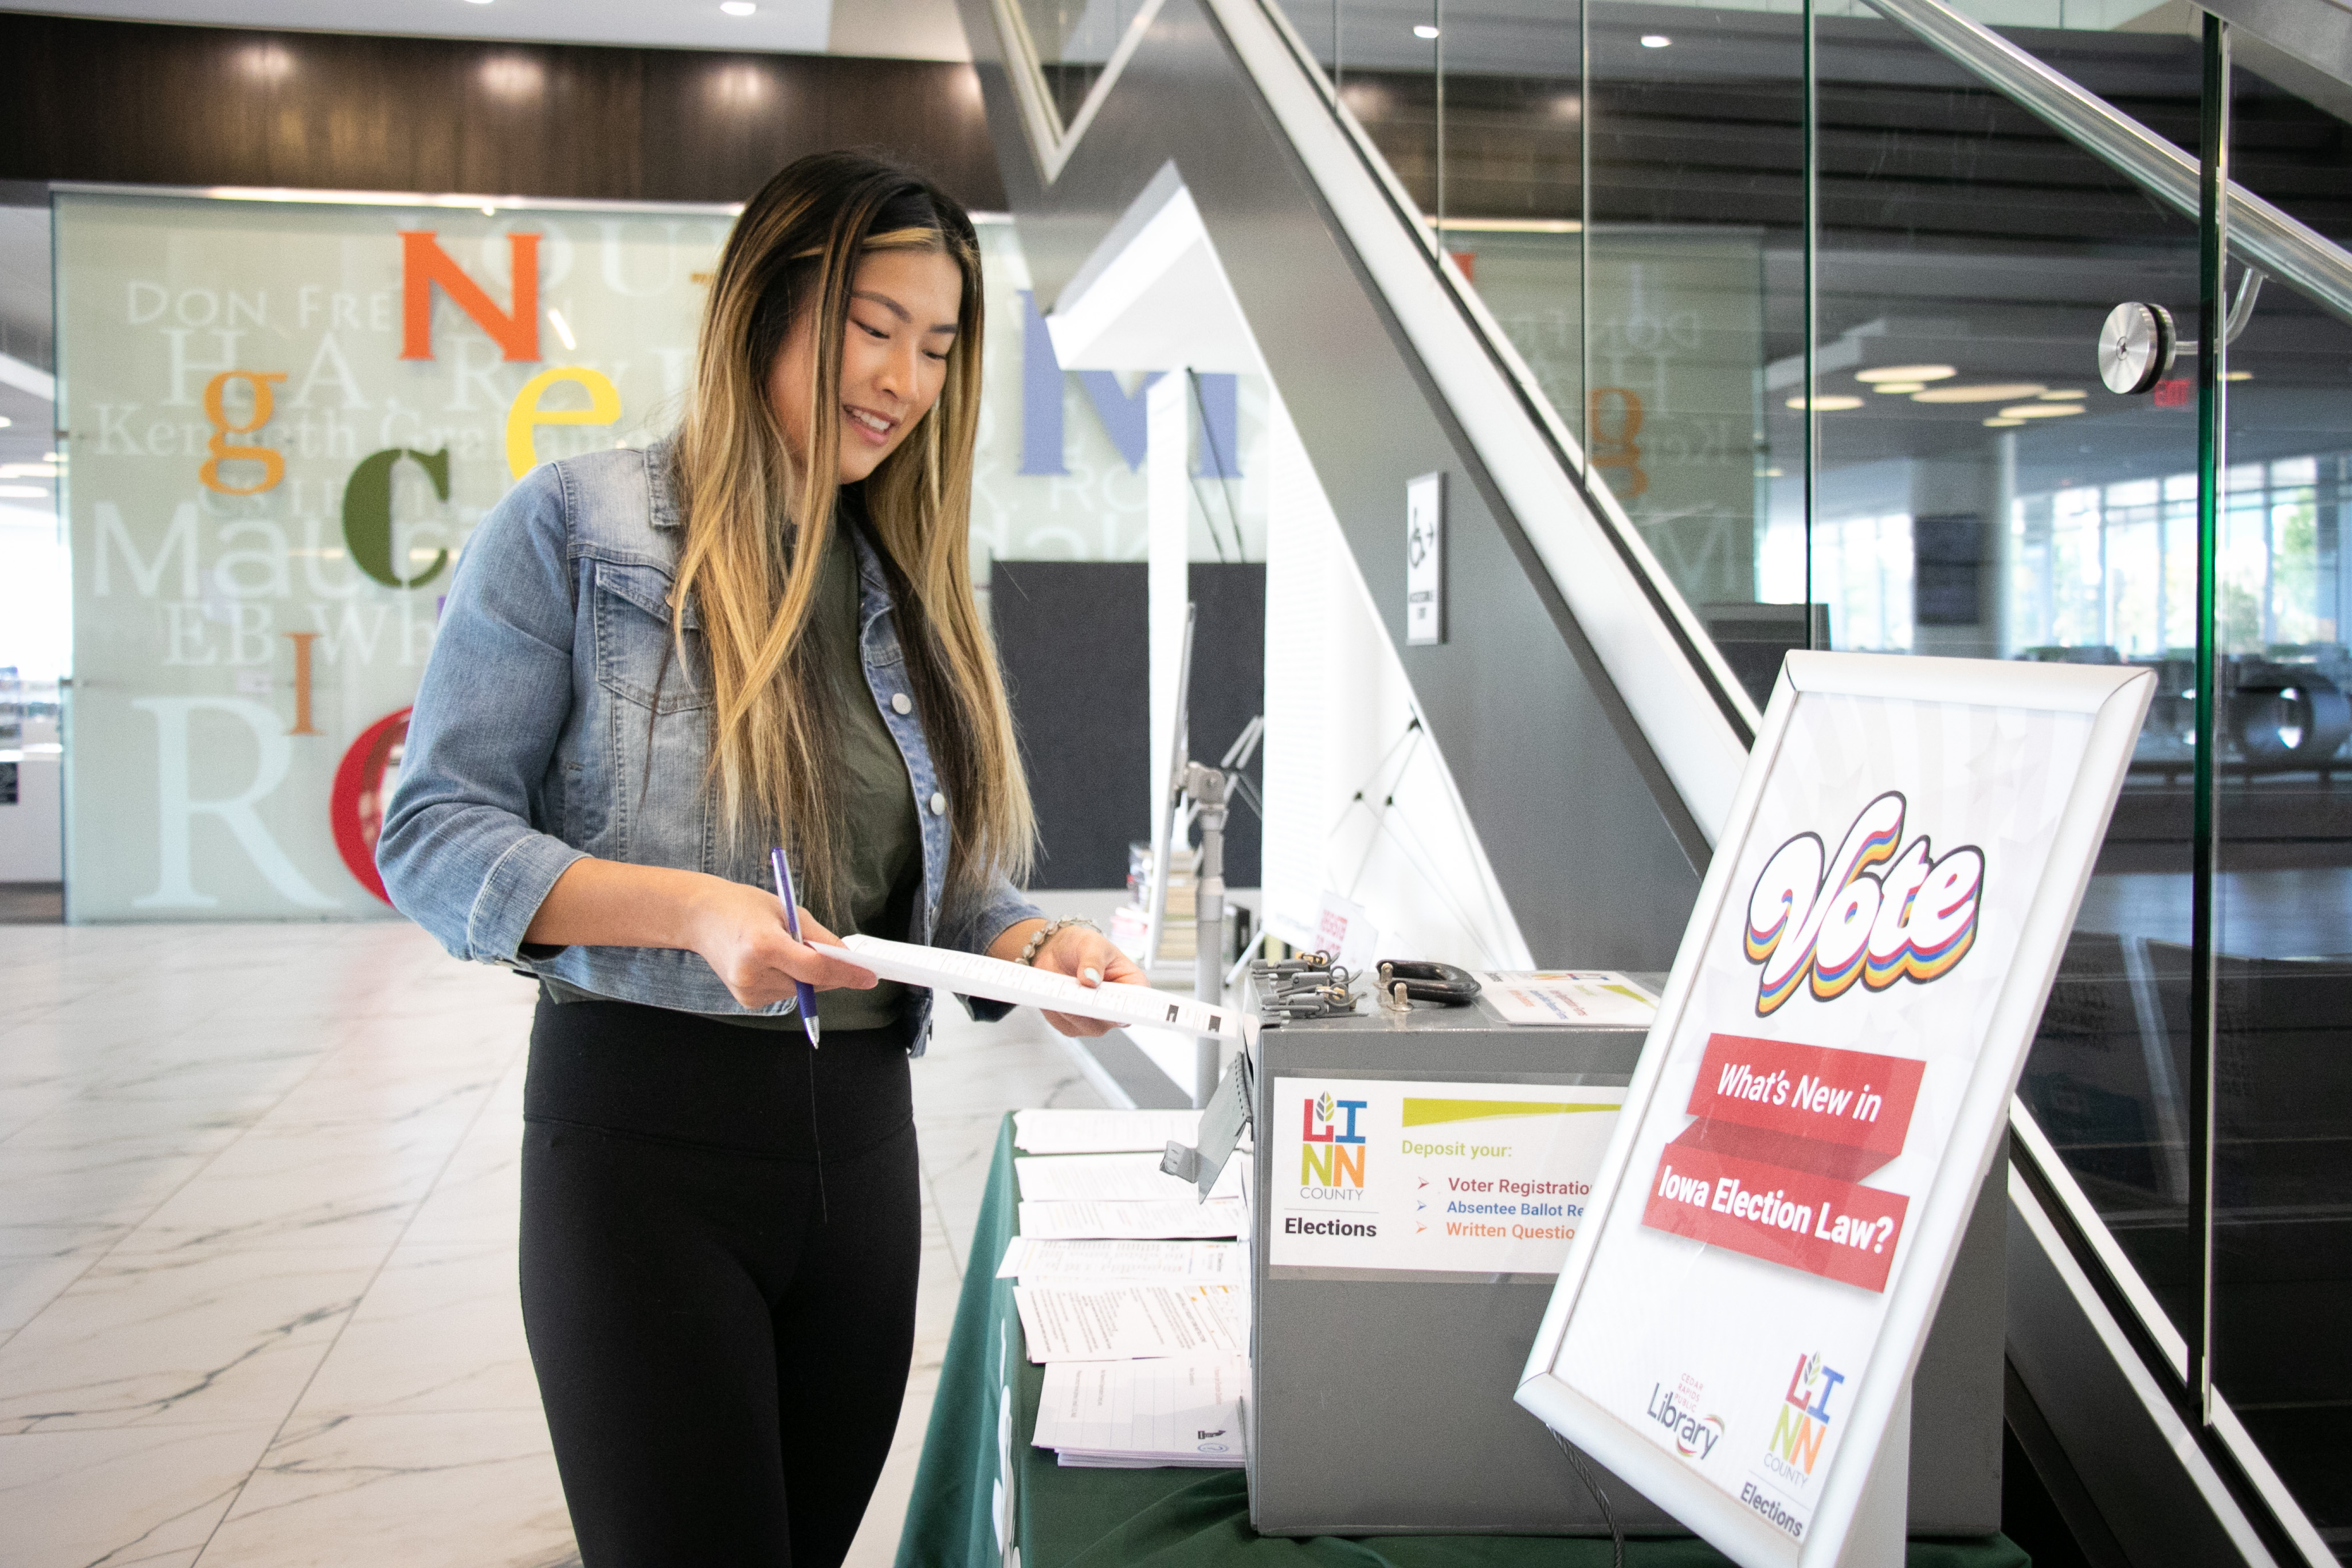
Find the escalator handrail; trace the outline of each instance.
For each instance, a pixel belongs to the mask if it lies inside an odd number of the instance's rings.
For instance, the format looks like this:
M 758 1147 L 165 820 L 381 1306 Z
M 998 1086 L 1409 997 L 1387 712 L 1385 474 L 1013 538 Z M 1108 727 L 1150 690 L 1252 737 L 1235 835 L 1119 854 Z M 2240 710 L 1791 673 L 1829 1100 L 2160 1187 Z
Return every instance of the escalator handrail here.
M 1743 746 L 1751 745 L 1761 723 L 1760 707 L 1738 679 L 1613 492 L 1594 478 L 1583 446 L 1541 386 L 1524 357 L 1448 254 L 1437 227 L 1423 212 L 1346 102 L 1278 0 L 1257 0 L 1258 10 L 1381 193 L 1397 221 L 1417 243 L 1433 275 L 1510 384 L 1523 411 L 1544 437 L 1570 481 L 1633 574 L 1635 580 Z
M 2012 1095 L 2009 1110 L 2011 1206 L 2051 1229 L 2056 1247 L 2083 1275 L 2085 1298 L 2101 1297 L 2113 1331 L 2102 1331 L 2117 1361 L 2135 1360 L 2161 1393 L 2148 1405 L 2168 1405 L 2177 1422 L 2176 1447 L 2183 1462 L 2192 1448 L 2201 1449 L 2213 1472 L 2202 1489 L 2224 1524 L 2241 1536 L 2258 1510 L 2265 1525 L 2310 1568 L 2334 1568 L 2335 1555 L 2220 1390 L 2213 1391 L 2211 1421 L 2200 1421 L 2189 1393 L 2188 1345 L 2021 1096 Z M 2232 1505 L 2242 1512 L 2234 1524 L 2228 1516 Z M 2250 1551 L 2248 1562 L 2264 1560 Z
M 1867 0 L 1874 8 L 2056 129 L 2068 139 L 2193 221 L 2200 211 L 2200 168 L 2194 156 L 1986 26 L 1940 0 Z M 2339 317 L 2352 322 L 2352 254 L 2233 181 L 2229 199 L 2230 243 L 2240 258 L 2291 286 Z

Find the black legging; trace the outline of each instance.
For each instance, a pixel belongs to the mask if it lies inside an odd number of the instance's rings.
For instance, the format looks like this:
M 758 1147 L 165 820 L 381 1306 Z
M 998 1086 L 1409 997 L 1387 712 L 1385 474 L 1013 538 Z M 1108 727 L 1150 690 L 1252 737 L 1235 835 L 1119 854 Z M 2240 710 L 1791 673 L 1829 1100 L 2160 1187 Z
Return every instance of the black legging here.
M 655 1564 L 830 1568 L 846 1555 L 892 1441 L 910 1361 L 920 1233 L 919 1183 L 904 1037 L 894 1030 L 829 1034 L 814 1056 L 798 1034 L 755 1030 L 635 1004 L 541 1001 L 534 1025 L 525 1097 L 520 1249 L 521 1298 L 529 1344 L 584 1568 L 643 1568 Z

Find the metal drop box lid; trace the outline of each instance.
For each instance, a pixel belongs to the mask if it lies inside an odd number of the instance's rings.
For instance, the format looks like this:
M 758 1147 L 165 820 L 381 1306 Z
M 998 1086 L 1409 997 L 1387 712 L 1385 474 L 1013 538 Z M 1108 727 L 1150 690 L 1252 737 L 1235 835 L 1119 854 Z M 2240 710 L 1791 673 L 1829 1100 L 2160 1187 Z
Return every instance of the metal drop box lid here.
M 1252 1525 L 1269 1535 L 1488 1532 L 1605 1535 L 1601 1510 L 1544 1426 L 1511 1400 L 1553 1289 L 1550 1275 L 1375 1271 L 1269 1266 L 1277 1117 L 1299 1111 L 1276 1097 L 1279 1080 L 1301 1078 L 1624 1087 L 1646 1037 L 1645 1027 L 1510 1026 L 1479 1000 L 1463 1007 L 1418 1004 L 1405 1016 L 1376 1010 L 1265 1028 L 1255 1051 L 1250 1239 L 1252 1385 L 1245 1410 Z M 1913 1443 L 1911 1509 L 1914 1531 L 1981 1535 L 1999 1529 L 2004 1284 L 1999 1181 L 2006 1160 L 1995 1163 L 1916 1380 Z M 1684 1533 L 1674 1521 L 1597 1463 L 1592 1468 L 1622 1527 L 1633 1533 Z M 1655 994 L 1665 976 L 1633 975 Z

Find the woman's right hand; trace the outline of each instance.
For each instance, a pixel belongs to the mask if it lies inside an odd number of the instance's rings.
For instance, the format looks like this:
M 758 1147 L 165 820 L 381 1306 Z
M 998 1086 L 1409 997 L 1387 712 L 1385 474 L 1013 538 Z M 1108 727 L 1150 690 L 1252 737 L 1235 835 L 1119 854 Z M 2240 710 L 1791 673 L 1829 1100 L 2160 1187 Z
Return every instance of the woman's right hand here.
M 786 925 L 781 901 L 769 890 L 698 872 L 583 858 L 569 866 L 553 884 L 523 936 L 526 943 L 558 947 L 571 944 L 682 949 L 700 954 L 740 1005 L 751 1009 L 793 997 L 797 980 L 819 989 L 873 987 L 877 979 L 870 970 L 813 950 L 812 942 L 837 945 L 840 940 L 803 909 L 798 919 L 805 940 L 794 940 Z
M 813 949 L 812 942 L 838 946 L 841 941 L 803 908 L 798 915 L 803 939 L 795 940 L 785 923 L 782 902 L 769 891 L 712 877 L 707 889 L 698 889 L 690 919 L 691 943 L 741 1006 L 756 1008 L 794 996 L 796 982 L 804 981 L 819 991 L 839 988 L 869 989 L 877 982 L 872 972 Z

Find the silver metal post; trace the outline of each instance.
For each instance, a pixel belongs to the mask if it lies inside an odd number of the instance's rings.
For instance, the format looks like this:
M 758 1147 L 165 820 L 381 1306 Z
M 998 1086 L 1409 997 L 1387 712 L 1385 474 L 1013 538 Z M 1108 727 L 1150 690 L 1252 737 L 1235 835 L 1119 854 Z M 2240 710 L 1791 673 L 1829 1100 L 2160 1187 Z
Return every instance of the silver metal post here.
M 1198 999 L 1214 1005 L 1223 1004 L 1224 970 L 1222 944 L 1224 925 L 1223 831 L 1227 815 L 1228 778 L 1223 771 L 1191 763 L 1185 770 L 1184 791 L 1191 797 L 1202 832 L 1201 853 L 1195 878 L 1195 994 Z M 1193 1105 L 1205 1107 L 1217 1084 L 1222 1068 L 1217 1040 L 1205 1036 L 1197 1039 Z

